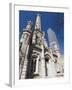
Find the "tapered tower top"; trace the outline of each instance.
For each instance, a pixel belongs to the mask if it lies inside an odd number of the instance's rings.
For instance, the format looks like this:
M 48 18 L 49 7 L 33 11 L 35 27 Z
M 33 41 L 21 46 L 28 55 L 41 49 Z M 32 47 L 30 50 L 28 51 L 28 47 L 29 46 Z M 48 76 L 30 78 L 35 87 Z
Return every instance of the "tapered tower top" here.
M 41 23 L 40 14 L 37 14 L 35 26 L 35 30 L 41 30 Z
M 28 21 L 27 24 L 26 28 L 27 30 L 31 30 L 32 26 L 32 22 L 30 21 Z

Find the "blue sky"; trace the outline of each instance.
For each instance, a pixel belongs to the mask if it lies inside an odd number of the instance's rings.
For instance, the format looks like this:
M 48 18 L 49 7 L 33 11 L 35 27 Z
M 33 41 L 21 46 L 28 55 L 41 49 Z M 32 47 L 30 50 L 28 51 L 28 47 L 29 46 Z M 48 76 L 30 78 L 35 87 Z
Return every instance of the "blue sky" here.
M 20 35 L 19 33 L 20 36 L 18 37 L 21 37 L 23 30 L 23 28 L 25 28 L 27 24 L 27 21 L 31 20 L 33 25 L 32 31 L 33 30 L 34 32 L 35 21 L 37 14 L 40 14 L 41 18 L 41 31 L 44 31 L 45 33 L 45 37 L 48 43 L 48 36 L 47 32 L 48 28 L 52 28 L 52 29 L 55 33 L 59 44 L 60 50 L 63 55 L 64 51 L 64 13 L 52 12 L 41 12 L 37 11 L 39 12 L 35 11 L 24 11 L 20 10 L 19 13 L 19 29 Z

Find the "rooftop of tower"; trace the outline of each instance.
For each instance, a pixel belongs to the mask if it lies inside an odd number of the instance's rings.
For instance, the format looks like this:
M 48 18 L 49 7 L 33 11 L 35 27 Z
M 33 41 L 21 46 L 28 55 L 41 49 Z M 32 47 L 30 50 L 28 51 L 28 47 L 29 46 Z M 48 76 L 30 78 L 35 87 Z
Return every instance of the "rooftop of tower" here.
M 41 30 L 41 18 L 39 12 L 36 17 L 35 24 L 35 31 L 36 29 Z

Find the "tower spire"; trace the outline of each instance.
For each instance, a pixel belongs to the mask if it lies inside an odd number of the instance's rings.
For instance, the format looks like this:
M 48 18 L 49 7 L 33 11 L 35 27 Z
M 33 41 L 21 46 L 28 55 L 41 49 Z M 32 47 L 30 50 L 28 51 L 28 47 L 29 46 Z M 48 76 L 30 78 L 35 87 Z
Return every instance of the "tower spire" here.
M 35 30 L 41 30 L 41 23 L 40 14 L 37 14 L 35 26 Z

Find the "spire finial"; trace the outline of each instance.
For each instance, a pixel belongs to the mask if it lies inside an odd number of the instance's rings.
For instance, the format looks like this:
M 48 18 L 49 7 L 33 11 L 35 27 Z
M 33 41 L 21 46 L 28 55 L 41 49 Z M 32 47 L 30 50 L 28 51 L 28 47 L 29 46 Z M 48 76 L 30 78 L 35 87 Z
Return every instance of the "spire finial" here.
M 35 30 L 41 30 L 41 23 L 40 14 L 37 14 L 35 26 Z

